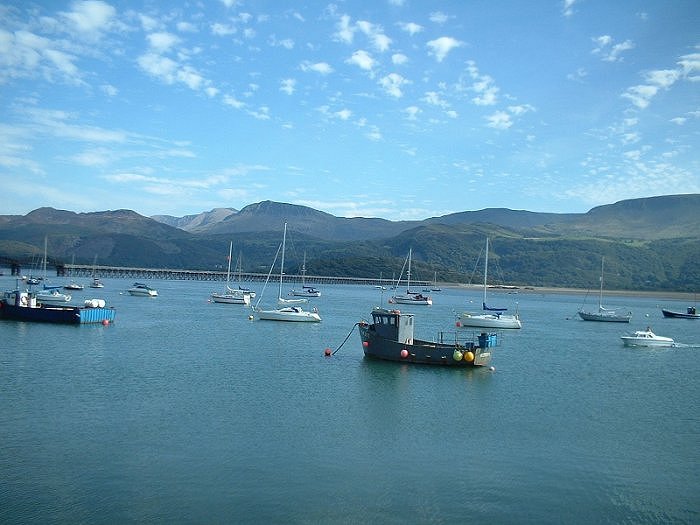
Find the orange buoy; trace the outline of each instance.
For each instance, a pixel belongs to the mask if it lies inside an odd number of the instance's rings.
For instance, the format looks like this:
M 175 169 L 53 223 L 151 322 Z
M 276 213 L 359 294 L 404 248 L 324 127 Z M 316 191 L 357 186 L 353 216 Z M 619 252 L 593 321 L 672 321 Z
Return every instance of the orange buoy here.
M 473 352 L 469 351 L 468 351 L 463 354 L 463 359 L 468 362 L 473 362 L 474 360 L 474 356 Z

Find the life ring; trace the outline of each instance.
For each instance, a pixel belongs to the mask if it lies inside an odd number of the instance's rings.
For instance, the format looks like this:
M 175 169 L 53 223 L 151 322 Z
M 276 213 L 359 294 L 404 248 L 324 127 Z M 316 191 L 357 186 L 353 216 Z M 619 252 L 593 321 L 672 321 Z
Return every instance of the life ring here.
M 23 306 L 27 306 L 28 302 L 27 301 L 27 297 L 23 295 L 20 299 L 20 304 Z

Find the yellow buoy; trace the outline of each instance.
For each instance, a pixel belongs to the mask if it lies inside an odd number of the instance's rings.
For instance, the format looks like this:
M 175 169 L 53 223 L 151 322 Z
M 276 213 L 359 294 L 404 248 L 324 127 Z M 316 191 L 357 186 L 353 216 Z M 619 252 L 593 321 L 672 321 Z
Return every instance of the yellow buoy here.
M 474 354 L 470 351 L 468 351 L 464 353 L 464 360 L 468 362 L 473 362 L 474 360 Z

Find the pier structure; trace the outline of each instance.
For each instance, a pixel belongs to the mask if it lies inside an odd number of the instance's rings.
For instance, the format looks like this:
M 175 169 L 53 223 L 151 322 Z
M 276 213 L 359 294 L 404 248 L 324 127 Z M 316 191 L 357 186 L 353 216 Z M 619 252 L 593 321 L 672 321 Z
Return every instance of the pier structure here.
M 163 268 L 148 268 L 82 265 L 78 264 L 56 264 L 55 269 L 56 275 L 60 277 L 83 278 L 98 277 L 102 279 L 109 278 L 115 278 L 139 280 L 153 279 L 174 280 L 225 281 L 227 272 L 220 270 L 194 270 Z M 326 276 L 310 275 L 308 273 L 304 275 L 304 279 L 307 284 L 352 284 L 382 286 L 388 288 L 396 284 L 389 279 Z M 268 273 L 244 272 L 237 272 L 235 281 L 246 282 L 264 282 L 268 277 Z M 282 282 L 291 284 L 301 282 L 302 274 L 290 274 L 284 273 Z M 431 285 L 428 281 L 411 281 L 417 288 Z M 269 280 L 279 280 L 279 273 L 272 273 Z

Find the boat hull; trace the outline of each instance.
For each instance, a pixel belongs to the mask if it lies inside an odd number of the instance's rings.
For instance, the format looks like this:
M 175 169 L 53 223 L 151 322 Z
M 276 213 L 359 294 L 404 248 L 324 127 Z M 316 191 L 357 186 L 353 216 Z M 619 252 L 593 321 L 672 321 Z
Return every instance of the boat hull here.
M 359 329 L 363 347 L 364 355 L 369 358 L 398 362 L 468 368 L 485 366 L 489 364 L 491 359 L 490 349 L 470 344 L 463 345 L 436 343 L 414 339 L 412 344 L 398 342 L 380 336 L 374 332 L 369 324 L 361 323 Z
M 36 307 L 16 306 L 3 301 L 0 304 L 0 318 L 13 320 L 37 322 L 41 322 L 65 324 L 85 324 L 110 322 L 114 321 L 116 315 L 116 311 L 113 307 L 93 308 L 73 306 L 48 306 Z
M 695 319 L 700 319 L 700 314 L 695 313 L 679 312 L 672 311 L 664 309 L 662 309 L 662 313 L 664 317 L 669 318 Z
M 246 294 L 224 294 L 212 293 L 211 298 L 212 302 L 226 304 L 231 304 L 250 305 L 250 295 Z
M 258 310 L 257 315 L 259 320 L 290 322 L 320 322 L 321 319 L 318 313 L 314 311 L 306 311 L 296 307 L 290 307 L 288 308 L 284 308 L 272 310 Z
M 587 321 L 609 322 L 626 323 L 630 323 L 632 315 L 629 313 L 624 315 L 620 315 L 608 313 L 596 313 L 580 311 L 578 313 L 582 320 Z
M 521 321 L 517 317 L 510 315 L 480 314 L 470 314 L 466 313 L 459 316 L 456 322 L 456 326 L 460 328 L 471 328 L 475 327 L 484 328 L 507 329 L 520 329 L 522 325 Z

